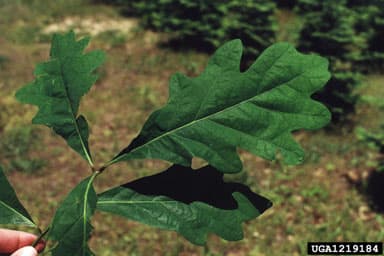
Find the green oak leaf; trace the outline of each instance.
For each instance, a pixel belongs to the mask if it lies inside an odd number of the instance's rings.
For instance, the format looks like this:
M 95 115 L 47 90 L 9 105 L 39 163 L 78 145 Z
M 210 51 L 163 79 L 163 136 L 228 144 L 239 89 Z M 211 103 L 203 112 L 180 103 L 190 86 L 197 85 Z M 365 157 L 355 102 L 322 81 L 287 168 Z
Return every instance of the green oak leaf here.
M 33 221 L 31 217 L 23 206 L 18 199 L 16 194 L 10 183 L 8 181 L 5 175 L 1 166 L 0 167 L 0 224 L 7 224 L 22 225 L 31 226 L 35 227 L 36 226 Z
M 162 159 L 189 167 L 194 156 L 204 159 L 211 165 L 224 172 L 239 172 L 243 166 L 237 152 L 237 146 L 258 156 L 268 159 L 274 159 L 277 152 L 281 154 L 286 164 L 296 164 L 302 162 L 304 153 L 292 136 L 290 132 L 301 129 L 318 129 L 330 121 L 330 114 L 326 107 L 311 99 L 311 95 L 322 87 L 330 77 L 327 60 L 319 56 L 302 54 L 286 43 L 277 43 L 265 50 L 248 70 L 241 72 L 239 67 L 242 53 L 242 45 L 240 40 L 233 40 L 218 49 L 209 61 L 205 70 L 200 76 L 193 78 L 180 74 L 175 74 L 170 81 L 169 99 L 167 105 L 151 114 L 139 134 L 132 143 L 111 160 L 106 166 L 122 160 L 142 158 Z
M 129 219 L 164 229 L 176 231 L 193 243 L 199 245 L 205 245 L 208 233 L 214 233 L 223 238 L 230 241 L 235 241 L 243 239 L 242 223 L 258 216 L 272 205 L 270 201 L 254 193 L 245 185 L 237 183 L 223 183 L 223 174 L 210 166 L 196 170 L 186 167 L 176 165 L 161 173 L 140 179 L 124 185 L 114 188 L 99 195 L 97 209 L 103 211 L 120 215 Z
M 87 256 L 94 255 L 88 246 L 88 242 L 92 228 L 90 220 L 94 213 L 97 201 L 97 196 L 93 186 L 93 182 L 95 175 L 87 178 L 77 185 L 64 200 L 56 211 L 49 233 L 49 238 L 59 243 L 57 245 L 52 251 L 52 256 L 64 256 L 68 255 L 75 256 Z
M 84 117 L 78 114 L 79 105 L 82 96 L 88 92 L 97 79 L 97 75 L 93 74 L 94 70 L 101 65 L 104 60 L 104 54 L 100 51 L 92 51 L 85 54 L 82 53 L 89 41 L 88 37 L 76 42 L 74 32 L 70 32 L 62 35 L 56 34 L 53 38 L 49 61 L 37 65 L 35 71 L 35 80 L 21 88 L 16 94 L 17 99 L 21 102 L 35 105 L 39 107 L 39 111 L 33 119 L 33 123 L 38 124 L 43 124 L 51 128 L 65 139 L 70 147 L 76 151 L 92 165 L 92 160 L 88 145 L 89 130 L 87 122 Z

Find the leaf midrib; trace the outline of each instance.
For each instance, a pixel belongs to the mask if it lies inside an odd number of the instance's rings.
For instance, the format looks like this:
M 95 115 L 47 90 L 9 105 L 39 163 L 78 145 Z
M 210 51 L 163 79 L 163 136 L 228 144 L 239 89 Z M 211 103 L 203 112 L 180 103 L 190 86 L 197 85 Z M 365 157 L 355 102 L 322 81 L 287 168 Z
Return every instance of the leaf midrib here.
M 177 131 L 185 128 L 186 127 L 191 126 L 198 122 L 203 121 L 210 118 L 214 116 L 230 110 L 250 101 L 251 100 L 256 97 L 260 97 L 260 96 L 273 90 L 276 88 L 284 85 L 304 74 L 307 70 L 303 71 L 305 72 L 300 72 L 300 73 L 294 76 L 287 81 L 285 81 L 257 95 L 248 98 L 244 100 L 229 107 L 223 109 L 219 111 L 203 117 L 199 119 L 196 119 L 190 122 L 171 130 L 157 137 L 152 139 L 144 144 L 141 145 L 135 148 L 127 153 L 125 153 L 110 161 L 107 165 L 110 165 L 119 161 L 119 160 L 136 151 L 143 147 L 144 147 L 162 138 L 167 136 L 172 133 L 177 132 Z M 270 70 L 273 65 L 272 65 L 267 69 Z M 278 59 L 282 57 L 280 55 Z
M 68 235 L 68 231 L 74 227 L 78 222 L 82 220 L 83 231 L 82 234 L 82 245 L 80 249 L 81 251 L 82 249 L 82 255 L 85 255 L 85 250 L 83 249 L 87 247 L 86 233 L 86 229 L 87 219 L 86 220 L 87 213 L 88 203 L 87 205 L 89 191 L 93 182 L 93 181 L 97 175 L 97 173 L 94 173 L 90 178 L 90 179 L 87 184 L 84 195 L 83 200 L 83 205 L 82 214 L 78 217 L 76 219 L 71 226 L 66 229 L 63 233 L 62 240 Z
M 101 200 L 97 202 L 98 205 L 107 204 L 148 204 L 156 204 L 173 203 L 179 203 L 181 202 L 174 201 L 168 200 L 170 201 L 145 201 L 139 200 L 141 201 L 122 200 Z
M 66 101 L 69 106 L 69 110 L 71 114 L 72 119 L 75 127 L 75 129 L 80 141 L 82 149 L 85 154 L 87 160 L 91 167 L 94 165 L 92 160 L 88 152 L 87 148 L 86 148 L 78 126 L 76 118 L 71 101 L 69 99 L 68 87 L 67 85 L 69 84 L 65 79 L 64 73 L 62 67 L 62 62 L 58 57 L 58 59 L 60 63 L 60 75 L 61 75 L 64 88 L 66 97 L 65 98 Z
M 1 204 L 8 209 L 13 212 L 26 222 L 26 225 L 28 222 L 28 225 L 35 226 L 36 226 L 33 222 L 18 211 L 7 204 L 5 202 L 1 201 L 0 200 L 0 204 Z
M 86 236 L 87 238 L 86 229 L 87 221 L 88 203 L 88 195 L 94 180 L 98 173 L 94 173 L 91 177 L 87 184 L 86 190 L 84 194 L 83 213 L 83 247 L 82 245 L 83 253 L 84 256 L 84 249 L 87 245 L 87 241 Z

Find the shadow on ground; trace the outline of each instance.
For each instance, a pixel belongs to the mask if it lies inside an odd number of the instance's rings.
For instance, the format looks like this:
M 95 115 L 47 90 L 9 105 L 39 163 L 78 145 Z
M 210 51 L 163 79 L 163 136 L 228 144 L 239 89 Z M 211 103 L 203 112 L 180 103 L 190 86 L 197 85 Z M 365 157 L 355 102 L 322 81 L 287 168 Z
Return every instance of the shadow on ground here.
M 368 177 L 367 180 L 365 189 L 365 193 L 369 200 L 369 202 L 373 210 L 378 211 L 376 212 L 384 213 L 384 194 L 383 196 L 384 188 L 384 171 L 372 171 Z

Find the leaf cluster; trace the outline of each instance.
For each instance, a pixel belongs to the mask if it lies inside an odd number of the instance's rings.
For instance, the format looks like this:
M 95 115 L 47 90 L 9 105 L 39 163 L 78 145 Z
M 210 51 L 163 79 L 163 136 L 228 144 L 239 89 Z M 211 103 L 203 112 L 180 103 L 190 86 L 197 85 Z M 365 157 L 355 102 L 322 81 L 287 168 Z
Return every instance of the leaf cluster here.
M 223 173 L 241 172 L 242 164 L 237 148 L 242 148 L 267 159 L 274 159 L 279 152 L 287 163 L 294 164 L 302 162 L 304 153 L 292 136 L 291 132 L 301 129 L 318 129 L 329 121 L 330 115 L 326 107 L 311 98 L 312 94 L 323 86 L 330 77 L 327 60 L 319 56 L 300 54 L 290 44 L 282 43 L 271 46 L 244 72 L 240 72 L 240 61 L 242 53 L 242 45 L 240 40 L 229 41 L 217 50 L 200 76 L 192 78 L 176 73 L 170 80 L 170 95 L 167 105 L 151 114 L 136 138 L 124 149 L 99 169 L 95 167 L 88 142 L 89 128 L 85 117 L 79 113 L 80 100 L 98 78 L 94 73 L 104 60 L 104 54 L 100 51 L 83 52 L 89 41 L 88 37 L 77 41 L 73 32 L 53 37 L 49 61 L 38 64 L 35 70 L 35 80 L 21 88 L 15 95 L 20 102 L 36 105 L 39 109 L 32 121 L 49 127 L 66 141 L 69 146 L 88 162 L 91 174 L 80 182 L 61 202 L 49 226 L 41 236 L 47 235 L 47 239 L 54 242 L 51 252 L 55 256 L 78 255 L 94 255 L 88 245 L 92 230 L 91 219 L 96 210 L 108 212 L 153 226 L 178 232 L 193 244 L 202 245 L 206 243 L 208 234 L 213 233 L 229 241 L 236 241 L 243 238 L 242 223 L 258 216 L 272 205 L 269 200 L 252 192 L 246 185 L 223 181 Z M 173 164 L 170 168 L 156 175 L 147 177 L 98 193 L 93 184 L 98 175 L 108 175 L 107 168 L 112 164 L 133 159 L 154 159 L 165 159 Z M 0 169 L 0 224 L 21 224 L 35 226 L 30 216 L 18 200 L 4 173 Z M 199 157 L 207 161 L 208 165 L 198 170 L 191 169 L 192 157 Z

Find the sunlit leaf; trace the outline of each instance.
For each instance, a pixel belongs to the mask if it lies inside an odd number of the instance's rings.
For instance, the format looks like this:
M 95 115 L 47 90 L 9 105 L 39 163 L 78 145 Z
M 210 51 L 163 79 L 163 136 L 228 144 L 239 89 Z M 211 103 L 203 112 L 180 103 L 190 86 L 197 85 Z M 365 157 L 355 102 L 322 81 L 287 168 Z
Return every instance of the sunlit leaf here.
M 330 113 L 323 105 L 311 99 L 311 94 L 320 89 L 330 77 L 327 60 L 319 56 L 299 54 L 293 47 L 285 43 L 278 43 L 266 49 L 250 68 L 244 72 L 240 72 L 240 62 L 242 47 L 240 40 L 233 40 L 218 49 L 209 62 L 204 72 L 196 78 L 190 78 L 178 73 L 171 78 L 168 104 L 149 117 L 140 133 L 133 142 L 110 161 L 108 165 L 119 161 L 140 158 L 153 158 L 162 159 L 189 167 L 193 157 L 200 157 L 222 172 L 238 172 L 243 168 L 237 152 L 237 146 L 267 159 L 274 159 L 278 151 L 286 164 L 297 164 L 303 160 L 303 151 L 292 137 L 291 132 L 300 129 L 318 129 L 330 121 Z

